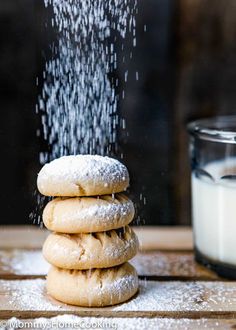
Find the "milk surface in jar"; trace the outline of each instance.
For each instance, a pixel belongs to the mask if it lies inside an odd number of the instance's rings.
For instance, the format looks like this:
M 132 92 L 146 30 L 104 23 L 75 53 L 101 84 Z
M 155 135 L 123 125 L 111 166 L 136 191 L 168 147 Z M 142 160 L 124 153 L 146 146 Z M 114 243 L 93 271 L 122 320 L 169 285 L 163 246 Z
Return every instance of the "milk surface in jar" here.
M 219 275 L 228 278 L 236 280 L 236 115 L 231 116 L 221 116 L 196 120 L 188 124 L 187 128 L 189 135 L 189 152 L 191 164 L 192 208 L 192 218 L 195 253 L 195 257 L 196 261 L 210 268 Z
M 214 261 L 230 264 L 236 266 L 236 157 L 232 157 L 227 159 L 219 160 L 210 163 L 200 170 L 194 170 L 192 173 L 192 212 L 194 231 L 195 247 L 200 253 Z

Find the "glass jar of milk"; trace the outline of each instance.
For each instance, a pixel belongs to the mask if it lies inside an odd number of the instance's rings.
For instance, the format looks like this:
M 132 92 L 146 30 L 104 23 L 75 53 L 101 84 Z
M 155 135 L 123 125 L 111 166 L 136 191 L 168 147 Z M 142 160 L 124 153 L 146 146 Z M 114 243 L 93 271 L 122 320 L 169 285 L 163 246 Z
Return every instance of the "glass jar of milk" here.
M 188 131 L 190 135 L 190 152 L 192 172 L 191 176 L 192 194 L 192 217 L 194 234 L 195 252 L 196 260 L 214 270 L 220 275 L 229 278 L 236 278 L 236 116 L 223 116 L 209 119 L 204 119 L 193 122 L 188 125 Z

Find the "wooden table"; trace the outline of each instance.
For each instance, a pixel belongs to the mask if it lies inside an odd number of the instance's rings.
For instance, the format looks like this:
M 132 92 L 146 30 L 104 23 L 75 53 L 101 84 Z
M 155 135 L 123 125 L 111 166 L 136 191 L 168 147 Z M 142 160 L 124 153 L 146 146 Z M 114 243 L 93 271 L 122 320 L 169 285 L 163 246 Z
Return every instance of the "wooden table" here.
M 192 250 L 192 232 L 190 228 L 182 227 L 174 228 L 146 227 L 134 228 L 140 239 L 142 250 L 132 261 L 138 272 L 140 279 L 140 293 L 128 302 L 117 306 L 106 308 L 83 308 L 65 305 L 54 300 L 46 295 L 45 288 L 45 275 L 48 269 L 48 265 L 43 259 L 41 253 L 42 244 L 48 232 L 36 227 L 26 226 L 24 227 L 0 227 L 0 322 L 4 322 L 13 317 L 19 318 L 24 322 L 67 322 L 71 320 L 80 324 L 80 322 L 114 322 L 113 326 L 119 329 L 228 329 L 236 329 L 236 282 L 223 280 L 209 270 L 195 263 Z M 43 320 L 39 317 L 48 318 Z

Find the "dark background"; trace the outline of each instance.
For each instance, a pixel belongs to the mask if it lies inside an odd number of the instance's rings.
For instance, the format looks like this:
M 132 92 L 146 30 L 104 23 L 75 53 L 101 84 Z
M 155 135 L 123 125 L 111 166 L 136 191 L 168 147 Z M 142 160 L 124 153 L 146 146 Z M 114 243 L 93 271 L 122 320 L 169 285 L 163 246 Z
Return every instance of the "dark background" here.
M 124 161 L 130 170 L 132 181 L 130 192 L 131 196 L 136 202 L 141 223 L 157 225 L 190 224 L 190 205 L 189 168 L 187 144 L 187 135 L 185 131 L 185 123 L 191 119 L 219 114 L 235 114 L 236 91 L 236 0 L 138 0 L 139 12 L 137 16 L 137 46 L 133 51 L 133 60 L 118 67 L 118 76 L 128 67 L 130 79 L 125 87 L 126 99 L 120 103 L 119 112 L 126 118 L 128 135 L 120 134 L 120 147 L 124 154 Z M 35 108 L 38 92 L 35 81 L 37 76 L 41 77 L 47 55 L 48 46 L 53 38 L 52 30 L 45 28 L 45 19 L 50 14 L 44 7 L 43 0 L 0 0 L 0 102 L 1 109 L 0 120 L 1 165 L 0 172 L 1 224 L 29 224 L 33 220 L 28 216 L 37 207 L 37 199 L 35 194 L 37 173 L 40 168 L 39 159 L 39 152 L 45 148 L 45 142 L 36 136 L 36 131 L 41 128 L 40 116 L 35 115 Z M 135 71 L 139 71 L 139 81 L 135 80 Z M 143 32 L 146 24 L 147 31 Z M 140 198 L 140 194 L 146 198 Z

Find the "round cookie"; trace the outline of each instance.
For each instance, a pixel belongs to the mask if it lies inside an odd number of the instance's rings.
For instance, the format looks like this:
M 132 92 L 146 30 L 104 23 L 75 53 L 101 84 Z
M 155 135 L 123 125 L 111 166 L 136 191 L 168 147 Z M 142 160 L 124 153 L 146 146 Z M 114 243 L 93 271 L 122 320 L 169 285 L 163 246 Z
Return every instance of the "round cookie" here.
M 37 184 L 39 190 L 43 195 L 50 196 L 67 196 L 71 197 L 78 196 L 89 196 L 111 194 L 124 191 L 129 185 L 129 176 L 127 168 L 117 160 L 112 158 L 95 155 L 79 155 L 75 156 L 66 156 L 56 159 L 49 163 L 43 166 L 38 175 Z
M 138 241 L 137 237 L 133 231 L 128 225 L 126 227 L 116 230 L 87 234 L 69 234 L 53 233 L 48 236 L 43 246 L 43 254 L 46 260 L 51 264 L 58 267 L 66 269 L 77 269 L 106 268 L 122 264 L 133 257 L 137 253 L 138 247 Z
M 104 231 L 120 228 L 130 223 L 133 219 L 135 212 L 133 202 L 123 194 L 117 194 L 113 197 L 110 195 L 103 195 L 98 198 L 94 197 L 55 198 L 46 205 L 43 214 L 43 221 L 46 227 L 50 230 L 62 233 L 86 233 Z
M 48 294 L 54 298 L 64 303 L 87 307 L 97 307 L 113 305 L 121 303 L 131 298 L 138 290 L 138 278 L 135 268 L 128 263 L 125 263 L 119 266 L 105 269 L 79 270 L 66 270 L 54 267 L 51 267 L 47 276 L 47 280 L 46 285 Z

